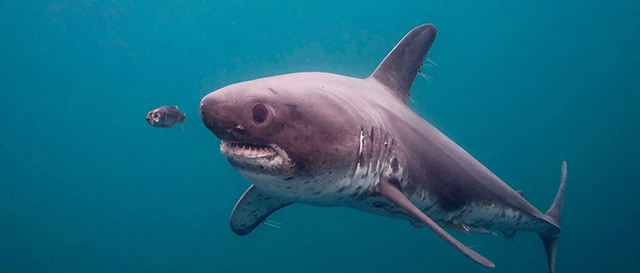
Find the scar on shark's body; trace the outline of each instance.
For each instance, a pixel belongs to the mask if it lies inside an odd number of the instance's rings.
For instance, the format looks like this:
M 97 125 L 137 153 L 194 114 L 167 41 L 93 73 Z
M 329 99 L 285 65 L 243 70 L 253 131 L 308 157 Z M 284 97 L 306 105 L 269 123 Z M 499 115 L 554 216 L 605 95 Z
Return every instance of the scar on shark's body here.
M 235 206 L 230 219 L 231 229 L 238 235 L 248 234 L 277 210 L 295 203 L 323 206 L 344 206 L 384 216 L 407 220 L 415 227 L 428 227 L 463 255 L 487 267 L 495 267 L 492 262 L 461 243 L 440 226 L 468 234 L 503 234 L 511 241 L 518 231 L 536 232 L 542 238 L 546 252 L 549 272 L 554 272 L 555 260 L 566 181 L 566 162 L 562 163 L 560 186 L 553 204 L 544 214 L 524 199 L 522 192 L 515 191 L 463 149 L 409 108 L 408 104 L 410 88 L 436 36 L 436 27 L 428 24 L 413 29 L 392 50 L 368 78 L 360 79 L 326 73 L 296 73 L 265 78 L 234 84 L 208 94 L 201 101 L 201 117 L 206 127 L 221 140 L 220 150 L 233 167 L 252 184 Z

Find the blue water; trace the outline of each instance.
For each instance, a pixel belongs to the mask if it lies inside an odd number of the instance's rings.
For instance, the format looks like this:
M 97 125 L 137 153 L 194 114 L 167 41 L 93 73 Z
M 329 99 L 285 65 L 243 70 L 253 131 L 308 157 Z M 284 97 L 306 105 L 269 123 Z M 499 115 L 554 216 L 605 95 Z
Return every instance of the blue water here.
M 337 1 L 4 1 L 0 2 L 0 102 L 3 126 L 0 136 L 0 272 L 510 272 L 547 272 L 542 244 L 534 233 L 520 233 L 513 243 L 500 236 L 473 236 L 451 233 L 497 264 L 496 269 L 486 269 L 463 257 L 427 229 L 416 229 L 404 221 L 376 216 L 349 209 L 294 205 L 277 212 L 269 219 L 283 223 L 280 229 L 262 225 L 246 237 L 235 236 L 228 227 L 228 218 L 237 199 L 249 185 L 218 152 L 219 142 L 203 125 L 199 117 L 199 100 L 211 91 L 236 82 L 290 72 L 322 71 L 366 78 L 406 32 L 423 23 L 433 23 L 440 30 L 428 57 L 438 65 L 421 69 L 434 79 L 417 78 L 412 89 L 412 108 L 435 125 L 543 211 L 551 204 L 560 178 L 560 161 L 568 160 L 569 175 L 556 272 L 640 272 L 638 223 L 640 108 L 640 4 L 636 1 Z M 162 105 L 177 105 L 187 113 L 185 131 L 153 128 L 143 120 L 148 111 Z

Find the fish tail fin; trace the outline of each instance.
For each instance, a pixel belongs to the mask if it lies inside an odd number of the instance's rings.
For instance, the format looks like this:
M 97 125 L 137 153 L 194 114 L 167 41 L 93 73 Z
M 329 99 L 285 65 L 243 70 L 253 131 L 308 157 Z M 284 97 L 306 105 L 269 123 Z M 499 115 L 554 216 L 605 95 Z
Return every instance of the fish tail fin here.
M 178 122 L 181 122 L 182 128 L 182 132 L 184 132 L 184 122 L 186 118 L 186 111 L 183 115 L 182 113 L 182 117 L 180 121 Z
M 566 183 L 567 169 L 567 165 L 566 161 L 562 161 L 562 176 L 560 185 L 556 196 L 552 205 L 545 214 L 548 218 L 547 220 L 557 227 L 556 231 L 552 233 L 539 233 L 540 236 L 544 245 L 548 264 L 548 273 L 555 273 L 555 263 L 560 230 L 560 222 L 564 201 Z

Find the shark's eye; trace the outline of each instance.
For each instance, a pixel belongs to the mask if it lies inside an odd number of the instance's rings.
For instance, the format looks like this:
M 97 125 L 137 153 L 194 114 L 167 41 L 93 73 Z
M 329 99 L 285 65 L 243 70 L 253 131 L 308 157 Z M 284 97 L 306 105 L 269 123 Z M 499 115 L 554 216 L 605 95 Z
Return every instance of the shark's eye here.
M 266 120 L 268 115 L 268 111 L 266 107 L 261 103 L 259 103 L 255 105 L 252 111 L 253 118 L 256 123 L 262 123 Z

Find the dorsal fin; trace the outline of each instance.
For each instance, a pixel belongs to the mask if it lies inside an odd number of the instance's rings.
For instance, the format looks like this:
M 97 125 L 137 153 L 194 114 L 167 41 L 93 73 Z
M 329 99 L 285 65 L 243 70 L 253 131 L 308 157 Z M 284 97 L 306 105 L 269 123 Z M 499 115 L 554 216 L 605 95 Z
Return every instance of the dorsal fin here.
M 408 102 L 409 92 L 412 84 L 435 38 L 437 31 L 434 25 L 426 24 L 415 28 L 406 35 L 385 58 L 371 75 L 368 79 L 374 79 L 386 86 L 394 92 L 406 103 Z

